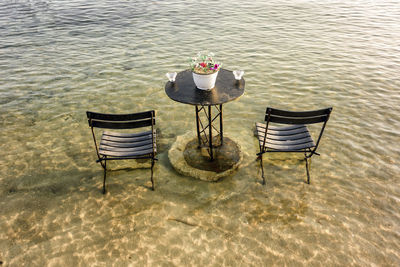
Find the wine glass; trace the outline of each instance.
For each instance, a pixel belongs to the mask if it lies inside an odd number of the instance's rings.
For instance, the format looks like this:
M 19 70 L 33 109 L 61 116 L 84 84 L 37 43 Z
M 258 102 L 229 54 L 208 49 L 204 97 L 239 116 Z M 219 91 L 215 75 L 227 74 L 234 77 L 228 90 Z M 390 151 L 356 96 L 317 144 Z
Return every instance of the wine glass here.
M 175 72 L 170 72 L 166 73 L 166 75 L 169 81 L 171 82 L 175 82 L 175 77 L 176 79 L 177 73 Z
M 244 75 L 244 71 L 242 70 L 237 70 L 233 71 L 233 73 L 235 77 L 236 80 L 241 80 L 242 76 Z

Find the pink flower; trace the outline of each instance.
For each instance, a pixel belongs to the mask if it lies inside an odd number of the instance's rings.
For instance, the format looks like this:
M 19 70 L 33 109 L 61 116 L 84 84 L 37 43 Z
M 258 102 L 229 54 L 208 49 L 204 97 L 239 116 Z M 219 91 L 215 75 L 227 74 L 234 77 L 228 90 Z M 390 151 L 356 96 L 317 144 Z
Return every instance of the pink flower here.
M 214 66 L 209 69 L 213 70 L 217 70 L 219 66 L 220 65 L 216 64 Z

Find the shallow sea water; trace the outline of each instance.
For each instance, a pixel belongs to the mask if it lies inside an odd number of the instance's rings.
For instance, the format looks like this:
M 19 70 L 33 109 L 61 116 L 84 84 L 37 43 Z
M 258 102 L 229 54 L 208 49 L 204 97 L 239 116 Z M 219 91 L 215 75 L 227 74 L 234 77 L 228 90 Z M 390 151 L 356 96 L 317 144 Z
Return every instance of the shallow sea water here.
M 270 265 L 305 266 L 400 266 L 400 189 L 399 185 L 400 135 L 400 5 L 398 1 L 337 0 L 251 1 L 153 1 L 59 0 L 33 1 L 5 0 L 0 2 L 0 258 L 3 266 L 88 266 L 266 266 Z M 214 183 L 208 183 L 178 174 L 169 163 L 168 150 L 178 137 L 195 128 L 194 107 L 172 102 L 164 92 L 165 72 L 188 69 L 188 58 L 201 50 L 212 50 L 227 69 L 245 69 L 246 90 L 241 99 L 224 105 L 224 133 L 240 142 L 244 157 L 242 166 L 232 175 Z M 131 169 L 129 163 L 114 164 L 107 180 L 108 194 L 101 195 L 102 168 L 98 165 L 85 115 L 86 110 L 115 113 L 137 112 L 149 109 L 156 109 L 159 135 L 159 160 L 155 169 L 156 192 L 150 191 L 149 169 Z M 264 158 L 267 184 L 262 186 L 259 166 L 256 160 L 257 143 L 253 133 L 254 122 L 262 121 L 266 106 L 301 110 L 334 107 L 319 149 L 321 156 L 312 159 L 311 185 L 305 185 L 306 175 L 303 161 L 285 154 Z

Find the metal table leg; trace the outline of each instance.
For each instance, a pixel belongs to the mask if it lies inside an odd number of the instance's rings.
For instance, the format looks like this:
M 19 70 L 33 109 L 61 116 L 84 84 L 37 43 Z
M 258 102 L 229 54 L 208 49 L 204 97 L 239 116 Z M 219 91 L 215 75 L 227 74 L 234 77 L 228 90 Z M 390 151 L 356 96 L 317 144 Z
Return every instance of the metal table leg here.
M 209 156 L 212 161 L 214 158 L 213 148 L 219 145 L 223 145 L 223 127 L 222 108 L 222 104 L 218 106 L 214 104 L 214 106 L 217 111 L 217 113 L 213 118 L 212 113 L 212 105 L 206 106 L 195 106 L 196 116 L 197 136 L 198 140 L 199 148 L 204 147 L 208 147 Z M 213 144 L 213 129 L 219 134 L 220 144 Z M 200 114 L 202 110 L 206 118 L 206 124 L 203 124 Z M 220 121 L 219 126 L 218 130 L 213 123 L 219 116 Z M 207 132 L 207 127 L 208 129 L 208 135 Z
M 213 158 L 213 153 L 212 136 L 212 129 L 211 106 L 208 106 L 208 125 L 209 133 L 208 137 L 209 145 L 209 152 L 211 160 L 212 162 Z

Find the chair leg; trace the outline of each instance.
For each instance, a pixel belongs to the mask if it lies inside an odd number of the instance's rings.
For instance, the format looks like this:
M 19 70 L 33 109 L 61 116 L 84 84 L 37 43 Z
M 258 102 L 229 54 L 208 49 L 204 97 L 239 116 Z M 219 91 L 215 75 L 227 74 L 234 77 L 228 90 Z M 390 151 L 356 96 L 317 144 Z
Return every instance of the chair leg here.
M 154 163 L 155 163 L 154 158 L 152 158 L 151 167 L 151 176 L 152 188 L 151 188 L 153 192 L 155 190 L 154 185 L 153 175 L 153 171 Z
M 106 192 L 105 188 L 106 176 L 106 162 L 107 162 L 105 159 L 104 163 L 104 167 L 102 164 L 104 171 L 104 176 L 103 185 L 103 189 L 102 193 L 105 194 Z
M 260 160 L 260 165 L 262 173 L 263 182 L 262 183 L 263 185 L 267 184 L 265 182 L 264 172 L 263 165 L 263 161 L 262 154 L 261 154 L 258 159 Z
M 311 157 L 310 160 L 310 164 L 308 163 L 308 159 L 310 158 L 305 157 L 306 166 L 307 176 L 307 184 L 310 184 L 310 177 L 309 170 L 311 163 Z

